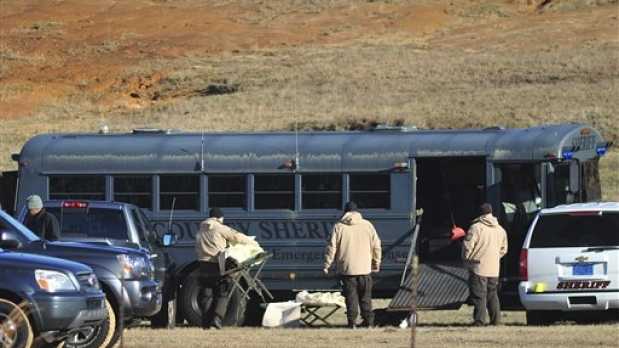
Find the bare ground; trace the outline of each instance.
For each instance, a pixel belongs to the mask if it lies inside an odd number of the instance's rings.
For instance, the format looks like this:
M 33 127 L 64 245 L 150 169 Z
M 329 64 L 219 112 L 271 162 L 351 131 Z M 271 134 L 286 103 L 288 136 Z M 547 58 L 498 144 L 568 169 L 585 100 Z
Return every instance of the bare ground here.
M 420 311 L 419 316 L 419 324 L 416 343 L 418 347 L 523 347 L 580 347 L 584 346 L 605 347 L 615 346 L 619 336 L 618 324 L 582 325 L 562 324 L 549 327 L 526 327 L 524 319 L 524 312 L 503 311 L 503 326 L 476 328 L 467 325 L 471 319 L 471 309 L 466 307 L 456 311 Z M 124 342 L 127 347 L 281 347 L 354 347 L 361 348 L 384 347 L 410 347 L 410 329 L 389 328 L 363 329 L 353 331 L 339 327 L 334 329 L 321 328 L 315 329 L 269 329 L 235 328 L 218 331 L 189 328 L 178 328 L 171 332 L 163 330 L 133 329 L 126 331 Z M 343 319 L 336 323 L 343 324 Z

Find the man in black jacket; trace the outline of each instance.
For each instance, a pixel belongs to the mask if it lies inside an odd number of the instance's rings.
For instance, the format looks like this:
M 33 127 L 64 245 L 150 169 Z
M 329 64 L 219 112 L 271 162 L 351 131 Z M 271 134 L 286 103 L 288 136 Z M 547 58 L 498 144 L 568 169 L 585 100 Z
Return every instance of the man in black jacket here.
M 26 200 L 28 209 L 28 213 L 24 222 L 24 225 L 42 239 L 52 241 L 58 240 L 60 237 L 60 229 L 58 221 L 54 215 L 45 211 L 41 198 L 37 195 L 31 195 Z

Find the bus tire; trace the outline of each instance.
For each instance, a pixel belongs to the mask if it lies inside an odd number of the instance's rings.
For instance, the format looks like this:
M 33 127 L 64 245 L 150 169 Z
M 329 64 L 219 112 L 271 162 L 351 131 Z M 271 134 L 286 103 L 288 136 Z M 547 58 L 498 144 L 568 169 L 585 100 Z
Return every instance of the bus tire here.
M 244 325 L 246 315 L 247 305 L 247 299 L 237 288 L 233 288 L 233 293 L 231 297 L 228 305 L 228 309 L 225 317 L 223 321 L 224 326 L 231 326 L 235 327 Z
M 262 326 L 262 321 L 264 314 L 266 310 L 266 306 L 262 302 L 259 296 L 255 295 L 251 296 L 249 300 L 247 301 L 246 306 L 244 326 L 257 327 Z
M 70 336 L 65 340 L 64 347 L 67 348 L 94 348 L 103 347 L 101 348 L 113 347 L 120 337 L 120 327 L 117 314 L 106 296 L 105 303 L 105 307 L 107 312 L 108 318 L 102 322 L 99 326 L 85 328 Z
M 33 329 L 27 314 L 23 310 L 27 306 L 23 303 L 19 305 L 5 299 L 0 299 L 0 347 L 14 348 L 31 347 L 34 340 L 34 336 Z
M 176 323 L 177 299 L 169 299 L 164 302 L 160 311 L 152 317 L 150 318 L 151 324 L 151 328 L 163 328 L 172 329 L 176 327 Z
M 187 321 L 190 326 L 202 326 L 202 311 L 200 307 L 200 289 L 198 280 L 199 270 L 194 270 L 184 279 L 181 291 L 180 307 L 183 316 Z M 235 288 L 232 289 L 233 293 L 228 304 L 228 309 L 225 317 L 223 321 L 224 326 L 239 326 L 243 325 L 247 303 L 246 298 Z

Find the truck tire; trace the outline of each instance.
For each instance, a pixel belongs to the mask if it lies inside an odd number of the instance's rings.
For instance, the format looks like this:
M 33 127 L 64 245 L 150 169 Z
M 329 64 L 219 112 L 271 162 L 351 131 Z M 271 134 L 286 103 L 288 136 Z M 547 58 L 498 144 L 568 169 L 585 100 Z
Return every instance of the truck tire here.
M 26 308 L 27 307 L 23 304 L 18 305 L 8 300 L 0 299 L 0 347 L 15 348 L 29 347 L 33 344 L 34 336 L 32 326 L 27 315 L 22 308 Z
M 113 347 L 120 337 L 120 324 L 117 318 L 117 314 L 114 309 L 109 300 L 106 297 L 105 303 L 108 319 L 104 320 L 101 325 L 82 328 L 81 330 L 67 338 L 64 343 L 64 347 L 69 348 L 94 348 L 103 347 L 101 348 Z
M 182 314 L 190 326 L 202 326 L 202 312 L 200 306 L 200 290 L 198 280 L 199 271 L 195 270 L 184 279 L 179 303 Z M 241 326 L 244 322 L 247 302 L 245 297 L 235 288 L 232 289 L 233 293 L 228 304 L 228 309 L 225 317 L 223 321 L 224 326 Z

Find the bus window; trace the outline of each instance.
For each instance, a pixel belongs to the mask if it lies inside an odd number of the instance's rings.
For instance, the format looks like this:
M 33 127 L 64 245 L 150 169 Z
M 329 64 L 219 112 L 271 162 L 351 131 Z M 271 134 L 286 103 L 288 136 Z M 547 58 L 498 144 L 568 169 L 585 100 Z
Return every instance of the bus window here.
M 350 199 L 357 203 L 358 207 L 362 209 L 390 209 L 390 190 L 391 182 L 389 173 L 373 174 L 363 173 L 365 174 L 350 174 Z
M 73 176 L 49 176 L 49 198 L 57 200 L 72 199 L 105 200 L 105 176 L 85 175 L 77 175 Z
M 199 198 L 199 181 L 200 177 L 197 175 L 160 175 L 160 210 L 168 210 L 172 209 L 172 203 L 175 197 L 176 199 L 174 205 L 174 210 L 190 210 L 199 211 L 200 207 Z
M 130 175 L 126 176 L 118 176 L 114 177 L 114 200 L 116 201 L 130 203 L 145 209 L 152 209 L 152 177 L 143 175 Z
M 231 208 L 246 208 L 246 183 L 244 175 L 208 175 L 208 199 L 210 207 Z
M 342 176 L 338 174 L 304 174 L 302 177 L 302 209 L 342 209 Z
M 294 175 L 288 174 L 256 174 L 254 177 L 254 189 L 255 209 L 285 209 L 294 210 Z
M 561 204 L 572 203 L 575 201 L 574 194 L 569 191 L 569 163 L 562 163 L 554 165 L 549 173 L 548 172 L 547 197 L 548 197 L 546 207 L 553 207 Z

